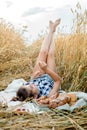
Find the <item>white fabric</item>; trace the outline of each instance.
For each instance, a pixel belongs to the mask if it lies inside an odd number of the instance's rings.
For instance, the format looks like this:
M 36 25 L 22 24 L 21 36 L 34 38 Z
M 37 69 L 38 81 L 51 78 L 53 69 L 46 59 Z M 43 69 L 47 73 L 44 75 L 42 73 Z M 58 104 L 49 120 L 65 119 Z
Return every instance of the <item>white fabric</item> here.
M 16 93 L 19 88 L 25 83 L 27 82 L 23 79 L 15 79 L 17 80 L 13 80 L 8 86 L 5 90 L 0 92 L 0 103 L 3 105 L 8 105 L 8 104 L 13 97 L 16 96 Z

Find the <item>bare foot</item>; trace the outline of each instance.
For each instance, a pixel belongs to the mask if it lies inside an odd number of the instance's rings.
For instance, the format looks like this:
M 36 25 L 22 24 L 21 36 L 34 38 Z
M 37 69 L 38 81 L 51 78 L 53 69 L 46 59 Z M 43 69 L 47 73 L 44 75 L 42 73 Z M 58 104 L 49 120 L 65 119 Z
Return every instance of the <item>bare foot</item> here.
M 52 32 L 55 32 L 57 26 L 60 24 L 61 20 L 62 19 L 58 19 L 53 23 L 51 20 L 49 23 L 49 27 Z
M 49 21 L 49 28 L 52 29 L 54 24 L 52 21 Z
M 55 28 L 56 27 L 60 24 L 61 20 L 62 19 L 57 19 L 54 24 Z

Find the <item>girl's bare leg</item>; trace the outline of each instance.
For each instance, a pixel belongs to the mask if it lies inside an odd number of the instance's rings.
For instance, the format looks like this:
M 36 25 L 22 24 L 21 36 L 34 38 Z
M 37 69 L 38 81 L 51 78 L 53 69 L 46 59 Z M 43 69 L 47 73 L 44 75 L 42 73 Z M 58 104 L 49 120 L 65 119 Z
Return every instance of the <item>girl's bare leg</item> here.
M 54 36 L 53 36 L 51 40 L 50 46 L 47 59 L 47 66 L 52 70 L 55 72 L 56 72 L 56 68 L 55 59 L 55 49 Z M 60 19 L 56 20 L 54 24 L 53 24 L 51 28 L 55 30 L 56 30 L 56 28 L 60 23 Z
M 47 66 L 52 70 L 55 72 L 56 72 L 56 68 L 55 59 L 55 46 L 54 39 L 53 37 L 50 47 L 48 54 L 47 61 Z
M 39 61 L 47 62 L 47 58 L 50 45 L 51 42 L 53 38 L 54 32 L 55 31 L 54 28 L 51 27 L 53 23 L 50 21 L 49 26 L 50 29 L 48 34 L 46 38 L 43 40 L 40 52 L 36 62 L 36 64 L 33 70 L 32 77 L 33 78 L 35 78 L 42 74 L 44 74 L 44 71 L 41 70 L 39 66 Z

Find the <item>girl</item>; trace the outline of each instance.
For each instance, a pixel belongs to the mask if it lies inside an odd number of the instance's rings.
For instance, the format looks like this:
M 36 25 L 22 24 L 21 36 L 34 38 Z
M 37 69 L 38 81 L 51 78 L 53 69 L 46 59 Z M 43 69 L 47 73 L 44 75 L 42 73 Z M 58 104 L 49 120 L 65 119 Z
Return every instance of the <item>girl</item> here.
M 57 20 L 53 23 L 51 20 L 49 23 L 49 32 L 47 36 L 43 41 L 39 55 L 37 59 L 36 64 L 33 70 L 32 77 L 31 75 L 31 80 L 24 85 L 20 88 L 19 89 L 17 92 L 17 96 L 18 100 L 22 101 L 26 99 L 27 97 L 31 97 L 38 98 L 44 95 L 49 96 L 47 97 L 51 97 L 51 96 L 56 94 L 60 88 L 61 83 L 61 79 L 59 75 L 57 74 L 56 69 L 54 53 L 55 49 L 54 39 L 54 35 L 56 30 L 56 28 L 60 23 L 61 20 L 59 19 Z

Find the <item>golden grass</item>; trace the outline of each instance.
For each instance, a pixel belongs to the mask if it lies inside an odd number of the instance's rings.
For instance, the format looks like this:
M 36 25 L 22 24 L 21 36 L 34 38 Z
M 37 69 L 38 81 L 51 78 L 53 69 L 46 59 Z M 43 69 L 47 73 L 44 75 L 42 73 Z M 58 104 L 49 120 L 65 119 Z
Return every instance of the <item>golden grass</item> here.
M 77 10 L 73 11 L 72 9 L 72 13 L 77 17 L 72 30 L 72 34 L 68 35 L 62 35 L 60 34 L 56 37 L 55 42 L 56 47 L 55 54 L 55 58 L 57 69 L 58 74 L 63 78 L 62 88 L 67 91 L 83 91 L 87 92 L 87 30 L 86 32 L 87 26 L 87 11 L 84 12 L 84 15 L 80 13 L 80 15 Z M 10 82 L 14 79 L 19 78 L 23 78 L 28 81 L 30 78 L 37 56 L 38 56 L 43 38 L 42 38 L 38 40 L 30 46 L 26 47 L 24 42 L 22 38 L 19 34 L 19 33 L 15 31 L 14 27 L 8 23 L 4 23 L 6 22 L 2 20 L 0 20 L 0 90 L 1 90 L 5 89 Z M 23 130 L 25 129 L 42 130 L 86 130 L 87 128 L 87 109 L 85 108 L 80 108 L 75 112 L 73 114 L 68 112 L 53 110 L 51 112 L 37 115 L 37 114 L 22 113 L 8 112 L 6 112 L 6 108 L 2 108 L 1 104 L 0 107 L 0 130 Z M 78 3 L 76 8 L 81 9 L 80 5 Z
M 87 34 L 76 34 L 78 33 L 67 36 L 62 36 L 57 38 L 56 41 L 56 59 L 57 69 L 60 75 L 64 78 L 63 87 L 65 89 L 71 90 L 76 91 L 74 90 L 79 91 L 77 90 L 87 91 L 87 82 L 86 84 L 87 78 L 86 79 L 87 73 Z
M 18 78 L 24 78 L 25 80 L 29 80 L 30 77 L 37 57 L 38 56 L 43 39 L 40 39 L 38 40 L 30 46 L 28 47 L 26 47 L 22 38 L 19 34 L 20 33 L 16 32 L 12 25 L 8 24 L 1 20 L 0 23 L 0 90 L 1 90 L 7 87 L 7 86 L 13 79 Z M 56 47 L 55 54 L 55 58 L 57 69 L 58 74 L 63 78 L 62 88 L 69 91 L 83 91 L 87 92 L 87 33 L 80 30 L 80 32 L 77 31 L 77 27 L 75 32 L 74 30 L 74 33 L 69 35 L 64 35 L 58 34 L 60 35 L 56 37 L 55 41 Z
M 30 114 L 26 112 L 12 112 L 0 111 L 0 126 L 1 130 L 31 130 L 31 129 L 36 130 L 86 130 L 87 128 L 87 111 L 85 108 L 84 112 L 81 108 L 78 112 L 72 113 L 74 114 L 67 112 L 63 111 L 59 111 L 54 109 L 54 110 L 47 112 L 45 112 L 41 114 L 36 114 L 34 113 Z

